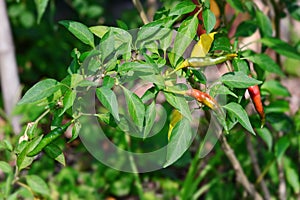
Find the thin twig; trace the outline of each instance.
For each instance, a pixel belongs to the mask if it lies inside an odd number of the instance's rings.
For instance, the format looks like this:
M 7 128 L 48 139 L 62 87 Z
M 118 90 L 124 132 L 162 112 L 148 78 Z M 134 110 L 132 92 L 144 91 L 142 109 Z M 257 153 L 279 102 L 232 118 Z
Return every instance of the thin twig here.
M 144 24 L 148 24 L 149 22 L 149 21 L 146 15 L 142 5 L 140 1 L 141 0 L 132 0 L 132 1 L 134 5 L 138 11 L 142 20 Z
M 30 186 L 29 186 L 24 183 L 18 181 L 15 183 L 25 188 L 35 196 L 35 194 L 33 190 L 32 190 Z
M 276 0 L 270 0 L 271 3 L 273 7 L 274 13 L 274 21 L 275 33 L 275 37 L 280 38 L 280 15 L 281 9 L 280 5 L 277 4 L 280 4 L 274 1 Z M 276 54 L 276 62 L 280 65 L 278 66 L 282 66 L 281 59 L 280 55 L 277 52 Z
M 153 21 L 154 16 L 158 6 L 157 4 L 158 4 L 157 0 L 147 0 L 148 8 L 147 14 L 148 18 L 149 19 L 151 20 L 149 21 Z
M 279 200 L 286 200 L 287 198 L 286 194 L 287 190 L 287 188 L 285 178 L 283 162 L 283 157 L 282 157 L 277 161 L 278 175 L 279 179 L 279 183 L 278 192 Z M 283 134 L 280 130 L 280 132 L 278 132 L 278 136 L 281 137 L 283 136 Z
M 261 170 L 259 165 L 258 162 L 254 149 L 253 145 L 251 141 L 251 136 L 248 134 L 246 134 L 246 138 L 247 148 L 250 155 L 250 158 L 252 162 L 255 174 L 257 177 L 261 174 Z M 270 193 L 263 179 L 262 179 L 260 183 L 264 197 L 264 199 L 270 199 Z
M 284 200 L 288 199 L 286 197 L 286 185 L 284 172 L 283 161 L 281 158 L 277 163 L 278 172 L 279 180 L 278 194 L 279 200 Z
M 237 181 L 243 186 L 250 196 L 251 196 L 256 200 L 261 200 L 263 199 L 259 193 L 255 190 L 254 186 L 250 183 L 243 170 L 233 150 L 228 143 L 226 137 L 222 134 L 221 133 L 220 140 L 220 141 L 222 145 L 222 149 L 223 149 L 225 154 L 228 158 L 232 165 L 235 171 L 237 177 Z

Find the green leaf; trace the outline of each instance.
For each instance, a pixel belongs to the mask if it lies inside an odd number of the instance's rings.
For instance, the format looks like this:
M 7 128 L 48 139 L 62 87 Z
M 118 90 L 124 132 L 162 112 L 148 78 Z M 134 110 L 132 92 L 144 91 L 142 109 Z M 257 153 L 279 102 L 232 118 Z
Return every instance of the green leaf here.
M 163 167 L 166 167 L 172 164 L 182 156 L 187 149 L 188 149 L 192 142 L 192 133 L 191 126 L 189 122 L 186 118 L 182 118 L 175 126 L 172 131 L 170 141 L 168 145 L 167 146 L 167 154 L 166 161 Z
M 190 121 L 192 121 L 192 116 L 190 111 L 189 106 L 187 102 L 183 96 L 179 95 L 175 95 L 171 93 L 165 92 L 164 93 L 165 97 L 168 103 L 178 110 L 180 113 Z
M 274 149 L 274 153 L 277 159 L 278 162 L 282 157 L 289 146 L 290 144 L 290 142 L 287 136 L 284 136 L 280 138 L 275 145 Z
M 35 3 L 38 15 L 37 22 L 39 24 L 42 17 L 45 11 L 48 4 L 49 0 L 35 0 Z
M 281 113 L 288 112 L 290 110 L 289 103 L 288 101 L 284 100 L 277 100 L 272 102 L 267 106 L 265 106 L 265 113 Z
M 266 16 L 262 11 L 258 10 L 256 12 L 256 16 L 257 24 L 260 30 L 262 37 L 271 37 L 273 32 L 272 27 L 271 21 L 270 21 L 269 17 Z
M 140 131 L 142 131 L 144 119 L 145 113 L 145 107 L 141 99 L 134 93 L 130 91 L 124 87 L 122 87 L 122 88 L 124 92 L 127 105 L 129 113 L 131 117 L 134 122 L 138 127 Z
M 151 130 L 154 124 L 156 115 L 156 106 L 155 101 L 151 101 L 153 102 L 148 106 L 146 107 L 145 120 L 145 125 L 143 133 L 143 137 L 144 139 L 147 138 L 147 137 Z
M 116 20 L 116 22 L 119 28 L 126 30 L 128 30 L 129 29 L 127 25 L 124 21 L 120 20 Z
M 281 131 L 285 133 L 290 133 L 293 129 L 293 121 L 290 117 L 283 113 L 268 113 L 267 120 L 272 126 L 275 132 L 276 131 Z
M 82 80 L 82 81 L 78 83 L 77 87 L 90 87 L 91 86 L 92 87 L 96 87 L 100 85 L 96 82 L 88 80 Z
M 115 79 L 107 75 L 103 78 L 103 81 L 102 86 L 108 88 L 112 89 L 111 88 L 115 85 Z
M 163 37 L 159 40 L 161 50 L 162 49 L 165 53 L 167 50 L 171 45 L 174 33 L 174 31 L 170 29 L 170 32 Z
M 26 177 L 26 181 L 29 187 L 35 192 L 41 194 L 45 196 L 49 196 L 50 195 L 50 191 L 47 184 L 46 183 L 43 179 L 36 175 L 27 175 Z
M 88 28 L 88 27 L 81 23 L 74 21 L 62 20 L 64 21 L 60 21 L 59 23 L 64 26 L 76 37 L 82 42 L 94 48 L 95 47 L 94 42 L 94 37 L 92 33 Z
M 299 194 L 300 190 L 300 185 L 299 174 L 295 168 L 292 168 L 292 166 L 286 166 L 285 169 L 286 174 L 286 178 L 288 183 L 293 189 L 295 194 Z
M 126 62 L 118 67 L 118 72 L 120 73 L 129 72 L 138 71 L 147 73 L 154 74 L 157 72 L 154 66 L 155 65 L 139 63 L 135 62 Z
M 236 98 L 238 98 L 238 96 L 227 88 L 226 86 L 219 84 L 214 85 L 211 89 L 210 87 L 210 95 L 213 97 L 217 95 L 230 95 Z
M 54 159 L 60 163 L 64 166 L 66 165 L 65 158 L 65 157 L 62 151 L 56 144 L 52 143 L 49 144 L 43 149 L 48 156 L 53 159 Z
M 29 89 L 18 103 L 18 105 L 33 103 L 43 99 L 52 95 L 60 89 L 61 89 L 62 85 L 57 81 L 53 79 L 46 79 L 39 82 Z
M 102 38 L 110 29 L 110 27 L 106 26 L 92 26 L 94 27 L 89 27 L 89 30 L 94 34 L 100 38 Z
M 206 84 L 207 80 L 205 75 L 199 70 L 192 70 L 194 69 L 191 70 L 193 73 L 195 81 L 203 84 Z
M 203 19 L 204 26 L 207 33 L 210 33 L 213 29 L 216 23 L 216 18 L 214 14 L 209 8 L 205 8 L 202 15 Z
M 227 3 L 229 3 L 231 7 L 240 12 L 244 12 L 244 8 L 242 2 L 243 1 L 237 0 L 227 0 Z
M 103 38 L 109 31 L 112 38 L 108 39 L 111 41 L 114 40 L 113 44 L 112 44 L 108 41 L 107 40 L 105 46 L 109 47 L 111 49 L 112 49 L 116 50 L 114 54 L 114 57 L 122 56 L 127 60 L 130 58 L 131 54 L 130 55 L 131 49 L 132 37 L 130 33 L 122 29 L 114 27 L 98 26 L 93 26 L 95 27 L 90 27 L 89 30 L 97 36 L 103 39 Z M 105 51 L 106 55 L 110 55 L 106 52 Z
M 286 87 L 285 87 L 278 81 L 272 80 L 268 80 L 270 81 L 266 81 L 262 84 L 261 89 L 262 92 L 266 92 L 265 91 L 275 96 L 278 96 L 287 97 L 291 96 L 289 92 Z
M 165 83 L 164 78 L 160 75 L 156 75 L 152 74 L 152 75 L 141 76 L 140 78 L 150 83 L 152 83 L 156 85 L 157 87 L 161 88 L 165 87 Z
M 34 159 L 34 157 L 29 157 L 25 156 L 30 152 L 39 144 L 43 137 L 43 135 L 39 135 L 41 136 L 35 138 L 31 141 L 30 142 L 26 142 L 26 145 L 18 156 L 17 158 L 17 162 L 18 170 L 20 171 L 30 165 Z
M 228 86 L 228 87 L 235 88 L 247 88 L 254 85 L 258 85 L 262 83 L 262 81 L 257 80 L 248 76 L 243 72 L 239 71 L 240 72 L 232 72 L 224 74 L 221 78 L 221 82 Z
M 257 29 L 257 25 L 252 21 L 251 21 L 247 20 L 249 21 L 244 21 L 239 24 L 236 31 L 235 36 L 236 37 L 247 37 L 253 35 Z
M 280 66 L 271 58 L 268 55 L 264 54 L 254 54 L 254 55 L 247 57 L 246 58 L 256 64 L 263 70 L 275 73 L 282 76 L 284 75 L 280 68 Z
M 13 170 L 11 166 L 6 162 L 2 161 L 0 161 L 0 170 L 5 173 L 9 174 L 13 172 Z
M 119 112 L 117 98 L 114 92 L 109 88 L 106 87 L 96 88 L 96 93 L 97 97 L 101 103 L 102 103 L 104 107 L 108 109 L 110 113 L 114 116 L 114 118 L 118 121 L 120 120 L 119 116 Z
M 188 0 L 185 0 L 179 3 L 173 8 L 171 10 L 169 14 L 167 15 L 170 16 L 178 15 L 182 15 L 192 12 L 196 7 L 196 6 L 192 1 Z
M 245 74 L 249 74 L 250 72 L 248 64 L 246 61 L 239 58 L 234 58 L 232 62 L 234 69 L 234 71 L 240 71 L 244 73 Z
M 4 139 L 0 141 L 0 150 L 4 149 L 9 151 L 13 151 L 13 147 L 10 141 L 7 140 L 9 139 Z
M 73 74 L 69 75 L 60 82 L 63 84 L 64 84 L 69 87 L 73 89 L 77 87 L 79 83 L 83 81 L 84 79 L 84 77 L 82 75 L 78 74 Z
M 191 42 L 194 38 L 196 34 L 199 21 L 198 20 L 197 16 L 195 15 L 194 17 L 190 18 L 188 18 L 182 22 L 180 26 L 174 42 L 174 49 L 173 47 L 172 52 L 170 55 L 170 61 L 172 65 L 175 65 L 180 57 L 182 56 Z
M 145 103 L 150 100 L 152 99 L 156 99 L 155 98 L 158 92 L 157 88 L 153 86 L 153 87 L 150 88 L 146 91 L 145 92 L 141 98 L 143 102 L 144 103 Z
M 265 37 L 267 38 L 262 38 L 260 41 L 265 45 L 269 47 L 275 51 L 279 54 L 280 54 L 287 57 L 295 59 L 300 60 L 300 55 L 296 48 L 295 48 L 291 46 L 287 43 L 279 39 L 270 37 Z
M 264 128 L 260 128 L 256 129 L 257 134 L 259 135 L 266 144 L 268 148 L 269 151 L 271 151 L 273 146 L 273 142 L 272 133 L 268 130 L 270 129 Z
M 69 90 L 65 93 L 63 101 L 63 109 L 60 113 L 59 116 L 60 116 L 64 113 L 65 113 L 66 110 L 72 107 L 76 98 L 76 91 L 74 90 Z
M 231 45 L 230 41 L 228 37 L 216 37 L 215 35 L 215 38 L 212 44 L 211 51 L 221 50 L 223 51 L 230 52 L 231 50 Z
M 232 102 L 224 106 L 223 107 L 234 115 L 242 126 L 247 130 L 254 135 L 255 135 L 255 133 L 250 122 L 247 114 L 243 107 L 241 105 L 234 102 Z
M 110 59 L 109 55 L 113 53 L 116 49 L 115 48 L 115 40 L 114 33 L 112 31 L 108 31 L 102 38 L 100 43 L 101 59 L 101 60 L 103 63 L 106 58 Z
M 138 48 L 143 48 L 146 42 L 151 44 L 151 40 L 153 44 L 154 42 L 152 41 L 160 40 L 163 38 L 168 36 L 172 30 L 167 28 L 163 28 L 160 26 L 151 26 L 151 24 L 147 24 L 140 28 L 140 29 L 138 33 L 137 40 L 140 44 L 136 46 L 140 47 Z M 156 42 L 155 43 L 156 45 Z

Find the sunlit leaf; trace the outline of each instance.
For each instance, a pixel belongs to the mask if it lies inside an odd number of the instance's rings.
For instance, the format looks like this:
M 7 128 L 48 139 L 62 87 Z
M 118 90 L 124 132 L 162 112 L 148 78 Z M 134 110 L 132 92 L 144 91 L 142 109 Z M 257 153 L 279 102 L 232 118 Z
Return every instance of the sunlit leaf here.
M 94 42 L 94 37 L 92 33 L 88 28 L 87 26 L 79 22 L 66 20 L 62 20 L 64 21 L 60 21 L 59 23 L 66 27 L 71 33 L 81 41 L 86 44 L 94 48 L 95 47 Z
M 62 87 L 62 85 L 57 81 L 53 79 L 46 79 L 37 83 L 27 91 L 20 101 L 19 100 L 18 105 L 26 104 L 29 103 L 33 103 L 43 99 L 52 95 Z

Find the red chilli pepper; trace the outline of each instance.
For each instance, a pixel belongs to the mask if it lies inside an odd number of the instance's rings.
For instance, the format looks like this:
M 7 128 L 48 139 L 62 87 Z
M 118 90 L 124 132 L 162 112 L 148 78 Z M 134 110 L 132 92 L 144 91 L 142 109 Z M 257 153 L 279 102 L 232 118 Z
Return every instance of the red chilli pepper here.
M 248 88 L 248 92 L 249 92 L 251 98 L 256 110 L 259 115 L 261 119 L 261 127 L 263 127 L 265 123 L 265 114 L 263 105 L 261 99 L 260 89 L 259 89 L 258 85 L 254 85 L 256 86 L 252 86 Z

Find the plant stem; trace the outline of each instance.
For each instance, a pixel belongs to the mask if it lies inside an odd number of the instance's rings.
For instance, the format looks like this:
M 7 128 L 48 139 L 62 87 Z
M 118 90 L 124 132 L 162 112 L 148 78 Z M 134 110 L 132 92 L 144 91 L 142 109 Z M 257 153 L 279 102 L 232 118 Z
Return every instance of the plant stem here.
M 142 186 L 138 172 L 133 156 L 130 153 L 129 156 L 130 165 L 133 171 L 133 173 L 135 180 L 135 185 L 140 199 L 142 200 L 144 199 L 144 195 Z M 131 151 L 131 143 L 130 136 L 127 134 L 123 134 L 125 135 L 125 139 L 128 145 L 127 147 L 128 151 Z
M 33 190 L 27 185 L 21 182 L 17 181 L 16 183 L 21 186 L 25 188 L 35 196 Z
M 286 200 L 287 198 L 287 188 L 285 179 L 284 166 L 283 161 L 284 163 L 283 157 L 282 157 L 278 160 L 277 161 L 277 165 L 279 181 L 278 194 L 279 200 Z M 279 138 L 283 136 L 283 132 L 281 131 L 280 130 L 278 134 Z
M 242 168 L 240 163 L 236 157 L 236 156 L 233 150 L 228 143 L 226 137 L 222 134 L 221 133 L 220 140 L 222 148 L 223 149 L 225 154 L 231 163 L 235 171 L 237 177 L 237 181 L 244 187 L 248 194 L 254 198 L 256 200 L 261 200 L 263 199 L 260 194 L 256 191 L 254 187 L 250 182 L 244 172 Z
M 255 174 L 257 177 L 261 174 L 261 170 L 259 165 L 258 162 L 256 155 L 254 151 L 254 149 L 253 145 L 251 141 L 251 137 L 247 132 L 246 137 L 247 148 L 250 156 L 251 162 L 252 162 Z M 264 195 L 264 199 L 270 199 L 270 193 L 263 179 L 262 179 L 260 183 L 262 190 L 262 191 Z
M 37 123 L 45 116 L 50 112 L 50 109 L 48 109 L 38 117 L 34 122 L 35 123 Z
M 148 18 L 147 17 L 140 1 L 141 0 L 132 0 L 132 1 L 134 5 L 137 9 L 144 24 L 148 24 L 149 22 Z

